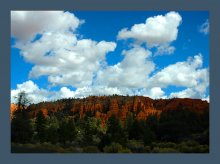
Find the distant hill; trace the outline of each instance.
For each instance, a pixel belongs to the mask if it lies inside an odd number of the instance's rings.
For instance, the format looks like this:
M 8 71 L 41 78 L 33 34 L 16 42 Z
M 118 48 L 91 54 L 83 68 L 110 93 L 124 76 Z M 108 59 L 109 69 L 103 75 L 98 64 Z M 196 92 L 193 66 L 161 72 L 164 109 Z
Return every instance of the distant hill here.
M 103 124 L 111 115 L 116 115 L 123 123 L 130 112 L 139 120 L 143 119 L 144 120 L 150 115 L 156 115 L 159 117 L 162 112 L 169 110 L 179 110 L 184 109 L 192 111 L 199 113 L 202 113 L 209 110 L 209 102 L 198 99 L 181 98 L 163 99 L 157 99 L 155 100 L 148 97 L 138 96 L 122 96 L 114 95 L 112 96 L 91 96 L 86 98 L 80 99 L 73 99 L 75 98 L 67 99 L 63 99 L 52 102 L 43 102 L 36 104 L 30 105 L 27 109 L 31 117 L 35 117 L 37 113 L 41 110 L 45 116 L 49 116 L 54 114 L 58 112 L 66 115 L 73 116 L 77 116 L 81 118 L 85 117 L 86 115 L 93 116 L 97 118 L 101 118 Z M 13 103 L 11 106 L 11 113 L 17 108 Z

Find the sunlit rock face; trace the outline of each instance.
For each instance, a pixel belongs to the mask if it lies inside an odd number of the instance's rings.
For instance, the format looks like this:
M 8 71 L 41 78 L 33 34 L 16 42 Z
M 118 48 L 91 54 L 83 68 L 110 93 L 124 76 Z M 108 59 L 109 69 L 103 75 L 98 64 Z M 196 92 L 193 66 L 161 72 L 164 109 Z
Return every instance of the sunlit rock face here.
M 53 102 L 43 102 L 36 104 L 30 105 L 27 109 L 31 117 L 35 117 L 38 112 L 42 111 L 45 116 L 48 116 L 57 112 L 66 112 L 70 115 L 77 116 L 82 119 L 87 115 L 102 119 L 100 123 L 105 124 L 106 120 L 113 115 L 117 116 L 123 123 L 129 114 L 133 115 L 135 119 L 142 120 L 146 120 L 150 115 L 154 115 L 158 117 L 160 116 L 161 112 L 169 110 L 179 110 L 184 109 L 194 111 L 200 113 L 202 113 L 209 110 L 209 102 L 198 99 L 191 99 L 187 98 L 183 99 L 178 98 L 166 99 L 160 99 L 154 100 L 148 97 L 138 96 L 119 96 L 91 96 L 86 98 L 80 99 L 64 99 Z M 13 113 L 16 109 L 16 105 L 11 103 L 11 118 Z

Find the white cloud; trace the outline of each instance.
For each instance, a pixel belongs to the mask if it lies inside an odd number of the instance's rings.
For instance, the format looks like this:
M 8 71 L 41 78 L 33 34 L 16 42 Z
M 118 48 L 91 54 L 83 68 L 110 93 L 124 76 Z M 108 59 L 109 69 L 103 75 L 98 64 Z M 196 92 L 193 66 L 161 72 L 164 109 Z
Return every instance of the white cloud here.
M 148 88 L 150 89 L 144 88 L 142 89 L 137 93 L 134 95 L 142 95 L 148 97 L 150 97 L 154 99 L 162 98 L 166 98 L 165 93 L 160 87 L 154 87 L 152 88 Z
M 37 102 L 45 101 L 47 100 L 48 92 L 48 91 L 43 89 L 39 89 L 39 88 L 36 84 L 29 80 L 30 81 L 27 81 L 21 84 L 17 84 L 17 88 L 13 90 L 11 90 L 11 101 L 12 103 L 16 103 L 17 101 L 16 97 L 20 92 L 25 91 L 26 95 L 27 93 L 27 97 L 32 103 L 32 101 Z
M 197 92 L 193 89 L 191 88 L 187 88 L 187 89 L 177 92 L 172 92 L 170 95 L 170 97 L 187 98 L 197 98 L 199 96 L 200 97 Z
M 74 91 L 70 90 L 69 88 L 65 87 L 60 88 L 60 90 L 56 91 L 52 91 L 41 88 L 38 87 L 33 81 L 29 80 L 21 84 L 18 84 L 16 89 L 11 90 L 11 102 L 15 104 L 17 100 L 16 97 L 20 91 L 25 91 L 26 94 L 31 103 L 36 103 L 44 101 L 49 101 L 56 100 L 64 98 L 81 98 L 86 97 L 92 95 L 100 96 L 101 95 L 111 95 L 115 94 L 122 95 L 140 95 L 149 96 L 153 98 L 159 98 L 164 95 L 164 93 L 161 89 L 161 88 L 157 87 L 149 89 L 142 89 L 138 91 L 138 90 L 134 89 L 134 90 L 126 88 L 120 87 L 122 88 L 115 87 L 97 86 L 93 86 L 78 88 Z
M 11 90 L 11 102 L 13 103 L 17 103 L 17 99 L 16 98 L 19 92 L 20 93 L 21 91 L 25 91 L 27 97 L 31 103 L 36 103 L 44 101 L 58 100 L 57 99 L 73 97 L 75 96 L 75 92 L 73 91 L 72 91 L 66 87 L 62 87 L 60 90 L 56 91 L 51 91 L 41 88 L 38 87 L 33 81 L 29 80 L 21 84 L 18 84 L 16 89 Z
M 28 62 L 35 64 L 35 65 L 32 69 L 29 74 L 30 77 L 36 78 L 44 75 L 48 76 L 48 81 L 54 85 L 62 85 L 60 86 L 70 85 L 74 87 L 80 87 L 90 85 L 92 84 L 94 73 L 98 71 L 100 67 L 102 62 L 105 60 L 105 56 L 109 51 L 113 51 L 117 45 L 115 43 L 102 41 L 97 43 L 97 42 L 87 39 L 80 40 L 75 42 L 69 42 L 65 44 L 62 38 L 57 40 L 59 44 L 49 41 L 53 39 L 44 40 L 44 36 L 40 40 L 21 47 L 23 55 Z M 49 52 L 52 54 L 47 55 L 47 52 Z M 63 34 L 62 37 L 66 37 Z M 55 37 L 57 35 L 52 35 Z
M 153 17 L 147 18 L 145 23 L 137 24 L 133 25 L 130 30 L 127 28 L 122 29 L 118 34 L 118 39 L 127 39 L 131 38 L 136 40 L 137 41 L 142 43 L 146 43 L 149 47 L 161 45 L 159 44 L 166 44 L 176 40 L 178 32 L 178 27 L 180 24 L 182 20 L 181 16 L 176 12 L 170 12 L 165 15 L 166 16 L 160 15 Z
M 202 99 L 204 101 L 210 102 L 210 96 L 208 94 L 208 96 Z
M 205 34 L 206 36 L 209 32 L 209 20 L 207 19 L 199 28 L 199 32 Z
M 62 87 L 58 93 L 60 94 L 56 96 L 58 97 L 59 95 L 61 98 L 65 98 L 74 97 L 75 96 L 74 91 L 72 91 L 66 87 Z
M 100 70 L 97 74 L 97 79 L 96 83 L 99 84 L 105 85 L 109 87 L 115 87 L 136 88 L 141 88 L 146 86 L 146 84 L 149 74 L 154 70 L 155 64 L 149 59 L 151 55 L 150 51 L 138 46 L 127 51 L 123 51 L 124 58 L 121 62 L 117 64 L 112 66 L 108 66 L 105 68 Z
M 160 71 L 150 78 L 150 83 L 154 86 L 166 87 L 170 85 L 178 86 L 191 87 L 197 86 L 200 81 L 207 82 L 208 76 L 208 70 L 206 69 L 201 69 L 203 62 L 201 53 L 197 55 L 196 54 L 193 58 L 191 57 L 188 58 L 187 61 L 179 62 L 170 65 L 166 67 Z
M 11 35 L 21 41 L 32 41 L 37 34 L 42 34 L 49 31 L 52 32 L 54 31 L 65 32 L 69 30 L 75 31 L 75 30 L 83 21 L 74 16 L 74 14 L 68 12 L 58 11 L 11 11 Z
M 166 88 L 170 86 L 186 87 L 186 89 L 179 92 L 175 92 L 170 94 L 170 97 L 179 97 L 200 98 L 204 98 L 206 91 L 206 90 L 209 85 L 209 73 L 208 68 L 202 68 L 203 61 L 202 56 L 200 53 L 199 55 L 195 55 L 192 59 L 190 56 L 187 60 L 188 61 L 178 62 L 176 63 L 168 66 L 158 72 L 149 79 L 150 85 L 147 87 L 155 87 L 160 86 L 158 87 Z
M 165 92 L 159 87 L 154 87 L 150 89 L 150 93 L 149 96 L 153 98 L 162 98 L 160 97 L 164 96 Z
M 176 48 L 167 44 L 163 44 L 165 45 L 161 45 L 157 47 L 157 52 L 156 50 L 155 55 L 169 55 L 174 53 L 175 49 Z
M 90 95 L 105 95 L 120 94 L 120 95 L 132 92 L 127 89 L 119 89 L 116 87 L 113 88 L 104 86 L 86 87 L 78 88 L 74 91 L 70 90 L 69 88 L 65 87 L 60 88 L 60 90 L 56 91 L 52 91 L 41 88 L 38 87 L 33 81 L 29 80 L 21 84 L 18 84 L 16 89 L 11 90 L 11 102 L 13 103 L 17 103 L 17 101 L 16 97 L 21 91 L 25 91 L 27 97 L 31 103 L 36 103 L 44 101 L 48 101 L 60 99 L 65 98 L 70 98 L 74 97 L 77 98 L 81 98 L 86 97 Z
M 12 35 L 19 39 L 27 39 L 31 40 L 35 35 L 40 34 L 40 38 L 31 42 L 18 41 L 15 46 L 20 49 L 21 54 L 27 62 L 34 64 L 34 65 L 29 73 L 29 78 L 37 78 L 41 76 L 47 76 L 49 82 L 53 85 L 65 86 L 70 85 L 74 87 L 81 87 L 91 85 L 95 73 L 99 70 L 101 63 L 105 61 L 105 55 L 116 48 L 116 43 L 103 41 L 97 42 L 90 39 L 84 39 L 78 40 L 75 33 L 72 32 L 80 25 L 80 20 L 73 15 L 72 13 L 59 11 L 55 12 L 49 12 L 35 11 L 29 12 L 17 11 L 12 13 Z M 37 23 L 39 19 L 43 19 L 39 26 Z M 29 28 L 33 29 L 30 31 L 26 30 Z M 20 36 L 24 36 L 26 38 L 20 38 Z M 37 28 L 31 28 L 32 26 Z
M 83 97 L 91 95 L 110 95 L 114 94 L 127 95 L 142 95 L 154 98 L 179 97 L 206 98 L 206 91 L 209 84 L 209 77 L 208 68 L 202 68 L 203 60 L 201 54 L 190 57 L 185 61 L 175 63 L 167 66 L 155 73 L 156 64 L 153 61 L 150 48 L 156 47 L 155 55 L 171 54 L 175 51 L 175 47 L 170 44 L 177 39 L 178 32 L 178 28 L 182 20 L 181 16 L 175 12 L 170 12 L 163 16 L 161 15 L 149 18 L 142 24 L 135 24 L 130 30 L 126 29 L 122 29 L 118 34 L 118 39 L 125 39 L 132 38 L 137 42 L 147 44 L 148 49 L 143 47 L 142 44 L 133 44 L 130 49 L 122 51 L 123 60 L 112 66 L 107 65 L 106 58 L 107 53 L 115 50 L 116 46 L 115 42 L 102 41 L 98 42 L 91 39 L 79 39 L 76 33 L 76 29 L 83 21 L 74 16 L 72 13 L 59 11 L 50 12 L 34 11 L 11 11 L 11 30 L 12 36 L 17 39 L 15 46 L 19 49 L 21 54 L 27 62 L 34 64 L 29 73 L 29 78 L 37 78 L 43 76 L 47 77 L 52 86 L 61 86 L 60 90 L 56 91 L 47 90 L 39 87 L 31 81 L 18 84 L 16 89 L 11 90 L 12 103 L 14 100 L 13 96 L 22 90 L 26 91 L 31 99 L 36 102 L 72 97 Z M 170 86 L 176 86 L 185 87 L 184 90 L 166 95 L 163 89 Z M 71 90 L 66 86 L 74 86 L 76 90 Z M 38 34 L 40 39 L 34 39 Z

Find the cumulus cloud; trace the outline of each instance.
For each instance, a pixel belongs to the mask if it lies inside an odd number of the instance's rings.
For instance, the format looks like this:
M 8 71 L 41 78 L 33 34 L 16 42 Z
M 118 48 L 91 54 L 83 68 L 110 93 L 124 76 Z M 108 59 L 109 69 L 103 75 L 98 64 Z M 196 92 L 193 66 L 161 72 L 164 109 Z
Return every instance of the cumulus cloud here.
M 116 87 L 98 86 L 90 86 L 78 88 L 74 91 L 66 87 L 61 87 L 60 90 L 56 91 L 52 91 L 41 88 L 34 83 L 34 82 L 30 80 L 20 84 L 18 84 L 16 89 L 11 90 L 11 100 L 12 104 L 17 102 L 16 96 L 17 98 L 18 93 L 24 90 L 26 94 L 31 103 L 38 103 L 44 101 L 51 101 L 60 99 L 65 98 L 83 98 L 92 95 L 100 96 L 101 95 L 111 95 L 115 94 L 122 95 L 141 95 L 148 96 L 154 98 L 160 98 L 164 95 L 164 91 L 161 90 L 161 88 L 157 87 L 152 88 L 148 90 L 149 89 L 143 89 L 139 90 L 120 87 L 120 88 Z
M 79 39 L 76 30 L 83 21 L 74 16 L 74 14 L 68 12 L 58 11 L 49 12 L 43 11 L 11 11 L 11 35 L 16 38 L 15 47 L 19 49 L 21 54 L 26 61 L 34 65 L 29 72 L 29 78 L 38 78 L 45 75 L 52 86 L 61 86 L 60 90 L 56 91 L 41 88 L 30 80 L 18 85 L 16 89 L 11 90 L 12 102 L 16 101 L 13 97 L 23 90 L 27 93 L 30 99 L 35 103 L 42 101 L 48 101 L 62 98 L 75 97 L 80 98 L 92 95 L 110 95 L 114 94 L 125 95 L 142 95 L 154 98 L 179 97 L 206 98 L 206 91 L 209 84 L 209 77 L 208 68 L 203 68 L 203 61 L 202 54 L 195 55 L 194 57 L 190 57 L 185 61 L 177 62 L 157 71 L 155 70 L 156 64 L 154 63 L 151 48 L 156 47 L 156 51 L 154 55 L 172 54 L 176 48 L 170 44 L 177 39 L 178 32 L 178 28 L 182 20 L 181 16 L 175 12 L 170 12 L 166 14 L 148 18 L 145 23 L 132 26 L 130 30 L 127 28 L 121 30 L 118 34 L 118 39 L 133 39 L 141 44 L 134 44 L 127 50 L 123 50 L 121 54 L 124 58 L 116 64 L 111 66 L 107 64 L 106 57 L 107 53 L 116 49 L 116 42 L 103 41 L 97 41 L 90 39 Z M 169 86 L 186 87 L 182 91 L 176 92 L 171 92 L 168 96 L 163 90 Z M 70 90 L 67 86 L 72 86 L 76 90 Z M 142 43 L 148 44 L 146 48 Z
M 169 55 L 174 53 L 175 49 L 175 47 L 173 46 L 167 45 L 169 44 L 163 44 L 165 45 L 161 45 L 157 47 L 157 51 L 155 53 L 156 57 L 158 55 Z
M 43 89 L 39 89 L 39 87 L 34 83 L 32 83 L 34 82 L 30 80 L 28 81 L 27 81 L 21 84 L 17 84 L 17 88 L 12 90 L 11 91 L 11 101 L 12 103 L 16 103 L 17 101 L 16 97 L 20 92 L 25 91 L 26 95 L 27 93 L 27 97 L 32 103 L 32 101 L 37 102 L 45 101 L 47 100 L 48 92 L 48 91 Z
M 147 79 L 150 73 L 154 70 L 155 64 L 149 59 L 151 55 L 151 52 L 139 46 L 135 47 L 134 47 L 129 50 L 125 51 L 123 51 L 124 59 L 120 62 L 115 65 L 102 69 L 97 73 L 97 81 L 95 81 L 99 84 L 105 85 L 109 87 L 113 87 L 117 86 L 117 87 L 138 88 L 145 87 L 146 85 Z
M 209 20 L 208 19 L 200 26 L 199 27 L 199 32 L 205 34 L 206 36 L 209 32 Z
M 63 35 L 57 34 L 52 35 L 48 35 L 44 35 L 42 38 L 35 42 L 20 46 L 21 51 L 26 61 L 34 64 L 34 66 L 29 73 L 29 77 L 36 78 L 42 76 L 47 76 L 50 83 L 54 85 L 62 85 L 60 86 L 70 85 L 74 87 L 80 87 L 92 84 L 94 73 L 98 71 L 101 64 L 105 59 L 105 55 L 109 52 L 115 50 L 116 44 L 112 42 L 108 42 L 104 41 L 98 42 L 88 39 L 78 40 L 72 40 L 71 34 L 67 35 Z
M 51 32 L 55 31 L 64 32 L 70 30 L 75 31 L 75 30 L 83 21 L 78 19 L 74 14 L 68 12 L 58 11 L 11 11 L 11 35 L 21 41 L 32 41 L 37 34 L 42 34 L 49 31 Z
M 74 31 L 82 21 L 75 17 L 73 13 L 58 11 L 49 12 L 39 11 L 16 11 L 11 13 L 12 15 L 12 36 L 20 40 L 15 44 L 16 48 L 20 49 L 21 54 L 27 62 L 34 64 L 34 65 L 29 73 L 29 78 L 37 78 L 41 76 L 47 76 L 49 82 L 53 85 L 80 87 L 91 85 L 94 75 L 99 69 L 101 63 L 105 61 L 105 55 L 116 48 L 116 43 L 104 41 L 97 42 L 90 39 L 83 39 L 79 40 L 74 32 Z M 32 39 L 38 34 L 42 35 L 38 40 L 32 40 Z M 23 42 L 24 39 L 28 39 L 33 41 L 30 41 Z M 37 21 L 42 19 L 44 22 Z
M 13 103 L 17 103 L 17 99 L 16 98 L 20 92 L 25 91 L 26 94 L 31 103 L 36 103 L 44 101 L 49 101 L 56 100 L 64 98 L 81 98 L 86 97 L 92 95 L 104 95 L 121 94 L 119 95 L 126 94 L 132 94 L 130 93 L 132 92 L 127 89 L 119 89 L 116 87 L 97 86 L 93 87 L 90 86 L 88 87 L 77 88 L 75 91 L 71 90 L 67 87 L 61 87 L 60 90 L 56 91 L 52 91 L 47 89 L 39 88 L 39 86 L 32 81 L 30 80 L 21 84 L 17 84 L 17 85 L 16 89 L 11 90 L 11 102 Z
M 48 101 L 55 100 L 63 98 L 66 98 L 75 97 L 75 92 L 70 90 L 69 88 L 65 87 L 60 88 L 60 90 L 56 91 L 51 91 L 46 89 L 40 88 L 39 87 L 39 86 L 32 81 L 31 80 L 27 80 L 29 81 L 24 82 L 21 84 L 17 84 L 17 85 L 16 89 L 11 90 L 11 102 L 13 103 L 17 103 L 17 98 L 16 98 L 18 94 L 19 93 L 23 91 L 26 93 L 27 97 L 31 103 L 36 103 L 44 101 Z
M 210 102 L 210 96 L 208 94 L 208 96 L 202 99 L 204 101 Z
M 148 18 L 147 18 L 145 23 L 137 24 L 133 25 L 130 30 L 127 28 L 122 29 L 118 34 L 118 39 L 127 39 L 131 38 L 136 40 L 137 41 L 142 43 L 146 43 L 149 47 L 156 46 L 163 44 L 169 43 L 175 40 L 176 40 L 178 33 L 178 27 L 180 24 L 182 20 L 181 16 L 176 12 L 170 12 L 165 15 L 160 15 Z
M 171 92 L 170 97 L 183 97 L 198 98 L 202 98 L 205 96 L 206 90 L 209 85 L 209 72 L 208 68 L 202 68 L 203 61 L 201 53 L 192 57 L 194 58 L 190 57 L 186 60 L 188 61 L 179 62 L 170 65 L 158 72 L 148 80 L 150 81 L 150 87 L 161 86 L 159 87 L 165 88 L 169 86 L 185 87 L 188 88 L 184 90 L 179 92 L 172 93 Z

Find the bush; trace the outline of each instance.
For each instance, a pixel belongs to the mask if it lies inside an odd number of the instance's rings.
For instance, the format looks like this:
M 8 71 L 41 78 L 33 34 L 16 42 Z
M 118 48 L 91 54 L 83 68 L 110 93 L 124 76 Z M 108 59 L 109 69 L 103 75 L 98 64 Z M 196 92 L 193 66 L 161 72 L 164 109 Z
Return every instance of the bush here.
M 151 147 L 149 146 L 145 146 L 143 149 L 143 153 L 150 153 L 151 151 Z
M 100 152 L 98 148 L 95 146 L 86 146 L 88 147 L 84 147 L 83 150 L 84 153 L 99 153 Z
M 181 143 L 179 147 L 179 151 L 183 153 L 208 153 L 209 151 L 209 146 L 207 145 L 188 145 L 185 143 Z
M 76 147 L 70 147 L 64 150 L 66 151 L 64 152 L 69 153 L 82 153 L 83 152 L 82 148 Z
M 177 145 L 175 143 L 171 142 L 162 142 L 160 143 L 153 143 L 153 147 L 166 148 L 171 148 L 176 149 Z
M 111 145 L 105 146 L 103 150 L 104 150 L 105 153 L 118 153 L 123 150 L 122 145 L 118 144 L 120 143 L 114 143 L 114 141 Z
M 153 148 L 152 152 L 155 153 L 178 153 L 179 151 L 173 148 L 164 148 L 157 147 Z
M 118 152 L 121 153 L 132 153 L 130 149 L 126 148 L 125 148 L 120 151 Z
M 132 152 L 137 153 L 143 153 L 144 151 L 144 145 L 143 141 L 134 140 L 130 140 L 127 144 L 127 146 Z
M 193 140 L 188 140 L 190 141 L 181 142 L 180 146 L 181 145 L 185 145 L 190 147 L 194 147 L 199 145 L 199 143 Z

